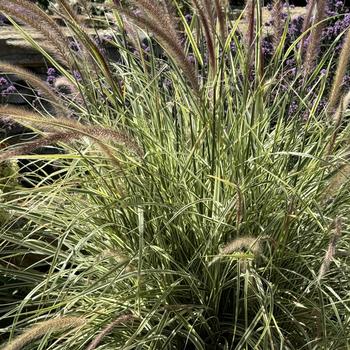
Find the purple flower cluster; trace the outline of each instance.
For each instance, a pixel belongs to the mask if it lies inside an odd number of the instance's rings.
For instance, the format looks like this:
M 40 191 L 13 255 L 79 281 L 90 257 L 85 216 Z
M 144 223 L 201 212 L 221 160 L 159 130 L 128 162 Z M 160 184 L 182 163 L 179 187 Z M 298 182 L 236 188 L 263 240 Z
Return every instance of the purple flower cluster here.
M 79 52 L 81 49 L 79 44 L 76 40 L 72 39 L 69 39 L 69 47 L 72 51 L 77 52 Z
M 350 28 L 350 15 L 349 11 L 344 4 L 344 0 L 328 0 L 327 11 L 327 20 L 324 25 L 323 30 L 320 51 L 318 65 L 321 58 L 334 44 L 339 36 Z M 302 67 L 298 67 L 293 49 L 284 63 L 283 71 L 280 78 L 287 84 L 280 84 L 278 89 L 270 95 L 272 104 L 276 94 L 286 93 L 290 84 L 301 87 L 299 89 L 305 89 L 305 93 L 308 95 L 306 102 L 312 106 L 318 98 L 318 91 L 314 90 L 315 86 L 314 81 L 310 83 L 312 87 L 305 86 L 305 80 L 301 72 Z M 300 40 L 304 20 L 304 16 L 292 17 L 289 22 L 287 35 L 283 51 L 285 54 L 296 39 Z M 295 97 L 291 97 L 287 111 L 288 116 L 292 117 L 297 114 L 302 114 L 306 120 L 309 115 L 309 108 L 303 103 L 301 103 L 300 98 L 296 95 Z M 271 34 L 267 34 L 262 41 L 262 50 L 265 66 L 268 66 L 274 54 L 273 37 Z M 329 62 L 325 62 L 317 77 L 321 78 L 326 75 L 335 75 L 336 64 L 327 69 Z M 317 113 L 321 112 L 325 109 L 327 102 L 327 96 L 329 92 L 326 87 L 323 98 L 317 102 Z M 336 60 L 343 45 L 344 35 L 343 39 L 338 41 L 335 46 L 333 59 Z M 350 89 L 350 73 L 343 78 L 343 87 L 346 91 Z M 303 40 L 304 50 L 308 47 L 310 38 L 308 37 Z M 273 25 L 273 18 L 267 24 L 267 26 Z M 272 6 L 268 6 L 268 10 L 272 11 Z M 286 17 L 283 14 L 282 18 Z
M 262 41 L 262 45 L 261 47 L 264 58 L 265 61 L 269 61 L 271 58 L 273 54 L 274 50 L 272 38 L 273 37 L 269 35 L 269 36 L 264 37 Z
M 304 20 L 304 17 L 302 16 L 297 16 L 291 20 L 288 30 L 288 39 L 291 41 L 293 41 L 297 39 L 302 33 L 302 28 Z
M 327 15 L 331 17 L 323 31 L 322 50 L 323 51 L 327 50 L 330 45 L 335 41 L 337 37 L 348 29 L 350 25 L 350 14 L 346 8 L 336 4 L 344 2 L 338 1 L 333 8 L 329 7 Z M 340 51 L 342 47 L 342 42 L 338 42 L 340 43 L 335 47 L 336 53 Z M 344 16 L 339 18 L 339 16 L 333 17 L 337 14 L 343 14 Z M 339 8 L 345 12 L 340 12 Z
M 192 20 L 192 15 L 190 14 L 186 14 L 185 17 L 186 22 L 189 24 Z
M 0 86 L 1 96 L 3 96 L 4 97 L 17 92 L 17 90 L 14 85 L 11 84 L 6 78 L 2 77 L 0 77 Z
M 78 81 L 81 81 L 82 79 L 82 77 L 79 71 L 75 70 L 74 69 L 73 74 L 74 78 Z
M 49 85 L 53 85 L 57 77 L 57 73 L 55 69 L 51 67 L 52 68 L 48 68 L 47 73 L 47 77 L 46 81 Z

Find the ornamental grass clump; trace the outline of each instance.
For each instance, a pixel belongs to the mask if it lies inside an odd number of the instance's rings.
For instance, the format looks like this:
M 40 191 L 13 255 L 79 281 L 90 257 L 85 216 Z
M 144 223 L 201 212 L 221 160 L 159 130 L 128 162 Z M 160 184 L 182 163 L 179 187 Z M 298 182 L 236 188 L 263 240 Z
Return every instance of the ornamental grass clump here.
M 109 55 L 95 42 L 66 1 L 60 1 L 58 11 L 78 48 L 66 51 L 66 64 L 53 52 L 27 36 L 25 26 L 15 26 L 43 55 L 53 69 L 43 97 L 53 108 L 17 108 L 6 105 L 0 106 L 0 117 L 3 123 L 19 123 L 27 128 L 21 139 L 6 135 L 1 141 L 0 168 L 13 163 L 20 169 L 0 179 L 1 185 L 9 177 L 13 184 L 0 194 L 0 335 L 4 348 L 23 339 L 22 330 L 43 320 L 53 322 L 63 316 L 87 320 L 82 327 L 58 335 L 48 330 L 26 343 L 27 349 L 182 349 L 186 350 L 237 349 L 345 349 L 349 347 L 349 228 L 348 215 L 350 208 L 348 94 L 343 87 L 334 102 L 335 113 L 328 108 L 333 72 L 338 63 L 335 46 L 342 43 L 345 31 L 337 34 L 337 40 L 320 48 L 313 62 L 313 70 L 305 77 L 306 54 L 300 55 L 300 42 L 319 25 L 311 21 L 307 33 L 301 33 L 303 20 L 287 17 L 278 48 L 266 45 L 259 2 L 251 1 L 238 19 L 233 20 L 227 2 L 194 1 L 190 17 L 185 15 L 176 1 L 132 0 L 106 4 L 104 28 L 110 28 Z M 34 90 L 43 86 L 21 71 L 2 66 L 7 78 L 13 73 L 23 76 Z M 35 15 L 37 10 L 23 1 L 21 6 Z M 14 12 L 4 11 L 11 22 L 18 18 Z M 242 30 L 244 15 L 248 18 L 247 32 Z M 67 114 L 54 108 L 61 105 L 69 110 Z M 68 92 L 58 91 L 66 84 Z

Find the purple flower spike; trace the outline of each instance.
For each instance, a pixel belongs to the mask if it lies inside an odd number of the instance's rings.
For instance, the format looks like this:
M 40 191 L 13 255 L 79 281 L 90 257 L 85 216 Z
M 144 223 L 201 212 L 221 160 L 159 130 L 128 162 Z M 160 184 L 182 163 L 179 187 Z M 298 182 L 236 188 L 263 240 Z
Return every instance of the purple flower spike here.
M 57 74 L 55 69 L 51 67 L 52 68 L 48 68 L 47 73 L 47 75 L 52 76 L 56 76 Z
M 188 14 L 187 15 L 186 13 L 185 18 L 188 24 L 189 23 L 190 23 L 192 19 L 192 15 Z
M 74 69 L 73 74 L 74 76 L 77 81 L 81 81 L 82 79 L 80 72 L 79 72 L 75 70 Z
M 6 96 L 17 92 L 17 88 L 16 90 L 15 86 L 11 85 L 10 86 L 6 88 L 6 89 L 1 92 L 2 97 L 3 96 Z
M 0 77 L 0 87 L 6 87 L 9 83 L 6 78 L 2 77 Z
M 193 64 L 196 62 L 195 58 L 193 54 L 189 54 L 188 57 L 188 61 Z
M 49 75 L 46 80 L 47 83 L 49 84 L 53 84 L 55 82 L 56 78 L 55 76 L 51 75 Z

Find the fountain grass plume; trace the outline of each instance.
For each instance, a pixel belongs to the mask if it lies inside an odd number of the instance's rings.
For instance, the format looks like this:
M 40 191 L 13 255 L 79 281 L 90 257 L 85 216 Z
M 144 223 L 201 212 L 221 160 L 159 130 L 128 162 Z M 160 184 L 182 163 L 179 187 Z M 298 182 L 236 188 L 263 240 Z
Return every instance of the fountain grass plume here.
M 40 78 L 34 74 L 25 69 L 13 65 L 5 62 L 0 62 L 0 71 L 7 74 L 14 74 L 26 81 L 30 85 L 34 88 L 40 91 L 41 95 L 47 98 L 47 99 L 53 106 L 57 114 L 61 114 L 66 115 L 71 114 L 67 107 L 63 105 L 62 101 L 52 89 L 44 82 Z
M 335 113 L 333 118 L 334 124 L 334 128 L 332 133 L 328 144 L 326 150 L 326 154 L 327 158 L 333 153 L 334 147 L 340 128 L 343 118 L 344 112 L 344 108 L 348 105 L 349 101 L 350 94 L 348 93 L 346 97 L 348 101 L 345 101 L 345 98 L 342 98 L 340 103 Z
M 211 0 L 198 0 L 202 2 L 202 5 L 201 5 L 204 10 L 204 13 L 208 20 L 209 21 L 212 32 L 215 33 L 215 23 L 213 7 L 213 1 Z
M 309 29 L 312 21 L 316 0 L 309 0 L 307 7 L 306 16 L 305 14 L 303 23 L 302 30 L 301 32 L 304 33 Z M 300 43 L 301 54 L 302 53 L 304 52 L 304 48 L 306 37 L 304 34 L 303 36 Z
M 19 350 L 26 346 L 29 343 L 41 337 L 50 332 L 57 332 L 71 328 L 75 328 L 84 326 L 86 324 L 86 320 L 82 318 L 76 317 L 60 317 L 48 320 L 37 324 L 27 330 L 22 334 L 16 338 L 1 350 Z
M 344 110 L 349 106 L 350 102 L 350 90 L 342 99 L 339 105 L 332 118 L 336 125 L 340 124 L 341 119 L 342 121 Z
M 128 9 L 117 6 L 112 6 L 125 16 L 136 25 L 143 29 L 151 31 L 157 38 L 159 42 L 163 47 L 168 54 L 174 61 L 183 71 L 187 80 L 188 80 L 191 86 L 197 94 L 199 92 L 199 88 L 198 81 L 193 64 L 189 60 L 184 51 L 184 49 L 179 40 L 178 36 L 174 37 L 170 35 L 166 28 L 161 28 L 158 22 L 147 16 L 140 14 L 136 14 Z
M 110 249 L 106 251 L 104 251 L 99 255 L 99 259 L 107 258 L 112 258 L 116 263 L 125 265 L 125 271 L 128 272 L 135 271 L 135 267 L 131 264 L 130 258 L 125 255 L 114 249 Z
M 330 95 L 329 100 L 328 111 L 332 114 L 337 105 L 338 105 L 343 81 L 347 68 L 350 56 L 350 29 L 348 29 L 340 55 L 335 76 L 332 86 Z
M 33 4 L 26 0 L 14 0 L 11 2 L 0 0 L 0 10 L 12 17 L 16 18 L 33 28 L 43 35 L 45 42 L 43 46 L 49 50 L 57 59 L 60 62 L 73 70 L 78 64 L 75 60 L 70 49 L 68 41 L 65 34 L 52 18 L 45 13 L 39 6 Z M 103 55 L 98 47 L 89 36 L 73 18 L 74 21 L 70 20 L 71 28 L 78 37 L 78 39 L 84 49 L 82 51 L 86 59 L 88 66 L 92 68 L 89 73 L 93 72 L 96 76 L 96 65 L 95 60 L 99 63 L 106 76 L 111 87 L 120 97 L 121 93 L 119 87 L 113 78 L 108 65 Z M 61 5 L 65 4 L 63 13 L 67 16 L 69 12 L 68 19 L 72 19 L 74 13 L 73 9 L 69 9 L 67 2 L 61 2 Z
M 4 161 L 31 153 L 43 147 L 61 142 L 68 144 L 73 143 L 86 137 L 91 139 L 97 143 L 101 150 L 112 162 L 116 167 L 116 168 L 120 168 L 120 164 L 117 160 L 110 148 L 106 146 L 103 142 L 107 142 L 110 135 L 103 133 L 99 130 L 91 129 L 88 135 L 74 131 L 75 132 L 60 132 L 49 134 L 41 138 L 34 141 L 28 142 L 22 145 L 6 151 L 1 152 L 0 157 L 0 163 Z M 115 135 L 113 135 L 113 140 L 115 140 Z
M 243 236 L 232 240 L 219 249 L 219 254 L 215 256 L 213 260 L 208 264 L 211 265 L 216 262 L 221 258 L 236 252 L 239 252 L 244 249 L 245 250 L 252 253 L 256 258 L 260 255 L 262 251 L 262 241 L 268 237 L 255 237 L 247 235 L 248 236 Z
M 120 316 L 107 325 L 101 331 L 95 339 L 90 343 L 86 349 L 87 350 L 92 350 L 96 349 L 103 339 L 105 337 L 113 330 L 113 328 L 120 324 L 129 322 L 137 318 L 134 315 L 130 314 L 126 314 Z
M 74 84 L 66 77 L 63 76 L 56 78 L 53 84 L 54 88 L 60 91 L 64 89 L 65 94 L 69 95 L 71 101 L 75 101 L 80 104 L 84 103 L 83 102 L 83 98 L 81 93 L 75 84 Z
M 82 24 L 82 23 L 79 17 L 72 7 L 71 6 L 66 0 L 56 0 L 56 1 L 61 12 L 61 16 L 62 14 L 64 15 L 78 24 Z
M 328 247 L 326 252 L 321 266 L 319 272 L 317 280 L 319 282 L 322 280 L 329 270 L 330 265 L 333 260 L 334 257 L 336 252 L 336 246 L 338 242 L 341 237 L 341 229 L 342 223 L 340 218 L 339 217 L 334 220 L 334 232 L 331 237 L 329 242 Z
M 226 7 L 222 4 L 223 0 L 215 0 L 215 7 L 216 15 L 219 25 L 221 40 L 222 44 L 224 44 L 226 40 L 227 36 L 227 32 L 226 15 Z
M 178 31 L 179 23 L 175 8 L 171 2 L 171 0 L 160 0 L 160 5 L 162 6 L 164 14 L 165 17 L 166 15 L 167 20 L 174 29 L 176 34 L 177 35 L 178 35 Z
M 140 38 L 136 29 L 133 23 L 130 21 L 128 19 L 125 15 L 122 15 L 123 25 L 124 25 L 124 29 L 130 42 L 133 46 L 135 49 L 140 50 Z
M 169 36 L 176 37 L 178 36 L 176 29 L 174 25 L 174 21 L 171 19 L 167 10 L 162 2 L 158 3 L 152 0 L 131 0 L 131 2 L 144 12 L 144 14 L 154 21 L 158 21 L 160 27 L 167 29 Z
M 239 237 L 233 240 L 228 243 L 223 247 L 220 250 L 220 255 L 225 255 L 230 254 L 234 252 L 236 252 L 242 249 L 246 249 L 250 251 L 256 256 L 260 255 L 262 248 L 261 242 L 262 238 L 249 236 L 242 236 L 244 237 Z
M 337 169 L 335 173 L 331 178 L 322 195 L 322 200 L 326 202 L 327 201 L 333 198 L 338 192 L 340 188 L 350 180 L 350 164 L 344 164 Z
M 43 117 L 40 115 L 30 111 L 15 107 L 0 106 L 0 119 L 5 120 L 10 120 L 18 122 L 27 126 L 54 133 L 61 132 L 69 130 L 75 133 L 78 139 L 78 134 L 82 136 L 79 137 L 85 136 L 93 140 L 103 147 L 104 146 L 103 142 L 113 141 L 120 145 L 125 147 L 141 158 L 143 157 L 143 151 L 134 140 L 129 137 L 126 133 L 97 126 L 86 125 L 72 119 L 64 118 L 51 118 Z
M 210 8 L 207 8 L 200 3 L 200 0 L 191 0 L 194 7 L 198 13 L 203 30 L 207 46 L 209 60 L 209 64 L 211 69 L 212 74 L 214 77 L 216 70 L 216 65 L 215 52 L 214 37 L 215 29 L 212 24 L 210 18 Z
M 43 147 L 54 144 L 58 142 L 71 143 L 83 137 L 84 136 L 80 134 L 75 132 L 60 132 L 48 135 L 44 137 L 31 142 L 27 142 L 24 144 L 8 150 L 6 151 L 2 151 L 0 155 L 0 162 L 13 158 L 27 154 L 29 154 Z
M 272 11 L 273 25 L 274 34 L 273 37 L 273 41 L 274 49 L 276 50 L 280 42 L 283 33 L 283 29 L 284 25 L 282 17 L 283 11 L 283 5 L 282 0 L 274 0 L 273 5 Z
M 26 0 L 12 0 L 11 2 L 6 0 L 0 0 L 0 11 L 23 22 L 27 25 L 35 29 L 45 37 L 45 47 L 62 63 L 69 67 L 71 66 L 72 62 L 69 52 L 69 46 L 67 41 L 63 32 L 53 19 L 37 6 Z
M 323 27 L 323 21 L 325 17 L 326 11 L 326 0 L 318 0 L 316 3 L 316 14 L 314 22 L 314 27 L 311 32 L 309 44 L 307 48 L 305 59 L 305 68 L 304 73 L 307 77 L 314 68 L 319 52 Z
M 255 1 L 257 0 L 247 0 L 245 11 L 245 17 L 248 24 L 248 28 L 246 33 L 246 37 L 245 41 L 247 50 L 247 63 L 248 67 L 250 67 L 253 51 L 254 38 L 255 18 Z

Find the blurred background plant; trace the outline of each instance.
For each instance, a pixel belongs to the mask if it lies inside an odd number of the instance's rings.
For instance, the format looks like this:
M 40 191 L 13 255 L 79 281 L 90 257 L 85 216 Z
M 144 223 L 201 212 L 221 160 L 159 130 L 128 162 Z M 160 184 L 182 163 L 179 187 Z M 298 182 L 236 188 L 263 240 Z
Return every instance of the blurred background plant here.
M 232 21 L 226 1 L 191 1 L 191 14 L 183 12 L 177 1 L 113 1 L 104 14 L 109 36 L 89 36 L 79 17 L 66 1 L 57 1 L 56 10 L 72 33 L 70 41 L 48 15 L 27 1 L 15 1 L 16 6 L 0 1 L 0 8 L 28 41 L 42 53 L 50 66 L 46 83 L 31 73 L 2 63 L 3 74 L 22 76 L 36 92 L 36 103 L 27 110 L 0 105 L 0 117 L 4 122 L 21 123 L 29 130 L 26 139 L 4 138 L 0 161 L 12 170 L 2 175 L 1 184 L 12 182 L 0 195 L 1 222 L 0 257 L 0 309 L 4 349 L 24 348 L 67 349 L 344 349 L 349 348 L 349 209 L 348 110 L 349 96 L 339 92 L 335 111 L 328 106 L 334 73 L 344 63 L 337 52 L 348 46 L 342 42 L 346 28 L 345 15 L 335 15 L 331 6 L 325 11 L 323 33 L 336 24 L 342 28 L 308 60 L 308 50 L 318 29 L 317 15 L 305 28 L 302 18 L 290 18 L 289 11 L 276 1 L 273 7 L 274 17 L 282 20 L 270 24 L 274 40 L 268 38 L 259 2 L 250 1 L 239 18 Z M 15 20 L 39 31 L 46 40 L 39 45 Z M 112 44 L 117 54 L 112 57 L 103 50 L 103 39 Z M 27 160 L 26 167 L 16 171 L 17 160 Z M 309 5 L 306 17 L 320 10 Z M 36 154 L 37 149 L 54 150 L 49 154 Z M 45 171 L 43 163 L 52 167 L 50 172 Z

